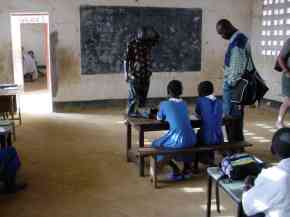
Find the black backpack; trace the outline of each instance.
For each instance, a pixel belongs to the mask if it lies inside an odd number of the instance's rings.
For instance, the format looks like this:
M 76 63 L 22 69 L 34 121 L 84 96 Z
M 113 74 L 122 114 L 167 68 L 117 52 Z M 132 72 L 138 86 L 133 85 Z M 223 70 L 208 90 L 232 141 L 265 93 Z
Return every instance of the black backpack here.
M 235 154 L 224 158 L 221 163 L 220 168 L 224 175 L 223 177 L 232 180 L 244 180 L 247 176 L 251 175 L 252 176 L 257 176 L 261 171 L 264 166 L 264 162 L 251 155 L 246 153 L 241 153 L 243 154 Z
M 257 101 L 261 101 L 266 93 L 269 89 L 257 71 L 255 67 L 252 59 L 250 55 L 248 53 L 248 59 L 246 64 L 246 68 L 241 78 L 234 87 L 231 101 L 237 104 L 244 105 L 251 105 L 255 103 Z M 253 67 L 252 71 L 247 70 L 249 62 L 251 62 Z

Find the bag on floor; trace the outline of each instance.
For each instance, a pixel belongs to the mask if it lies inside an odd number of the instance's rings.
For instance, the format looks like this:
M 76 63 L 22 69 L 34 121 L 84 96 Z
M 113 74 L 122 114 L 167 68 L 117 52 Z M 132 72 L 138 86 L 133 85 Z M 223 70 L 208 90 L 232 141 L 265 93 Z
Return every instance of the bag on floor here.
M 246 153 L 241 153 L 243 154 L 236 154 L 223 158 L 222 162 L 221 163 L 220 168 L 223 173 L 225 177 L 231 180 L 243 180 L 248 176 L 257 176 L 261 171 L 264 166 L 264 162 L 251 155 Z

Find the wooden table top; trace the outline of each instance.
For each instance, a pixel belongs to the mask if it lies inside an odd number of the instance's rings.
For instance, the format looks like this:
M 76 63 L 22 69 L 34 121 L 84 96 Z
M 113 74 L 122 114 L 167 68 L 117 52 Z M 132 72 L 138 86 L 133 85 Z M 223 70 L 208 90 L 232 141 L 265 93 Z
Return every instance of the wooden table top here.
M 165 130 L 169 129 L 169 123 L 165 121 L 155 120 L 157 119 L 141 118 L 129 117 L 128 115 L 124 115 L 124 120 L 125 118 L 126 122 L 130 123 L 130 125 L 136 128 L 141 128 L 141 127 L 145 130 L 153 130 L 151 131 L 158 130 Z M 201 120 L 197 119 L 195 116 L 191 116 L 191 124 L 193 128 L 197 128 L 201 126 Z

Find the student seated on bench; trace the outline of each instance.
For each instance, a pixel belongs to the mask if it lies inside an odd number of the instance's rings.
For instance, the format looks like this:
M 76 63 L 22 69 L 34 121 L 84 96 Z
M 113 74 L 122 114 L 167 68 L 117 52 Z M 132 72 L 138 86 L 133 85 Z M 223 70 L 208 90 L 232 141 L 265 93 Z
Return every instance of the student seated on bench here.
M 202 125 L 201 129 L 197 132 L 197 138 L 198 144 L 211 145 L 215 145 L 222 144 L 224 140 L 222 129 L 222 121 L 223 115 L 222 106 L 222 102 L 213 95 L 214 91 L 213 84 L 209 81 L 202 81 L 198 86 L 198 94 L 199 96 L 196 103 L 196 113 L 202 121 Z M 210 152 L 208 153 L 200 153 L 199 158 L 203 163 L 212 164 L 214 160 L 214 152 Z
M 196 136 L 191 126 L 186 103 L 180 98 L 183 90 L 182 83 L 177 80 L 173 80 L 169 82 L 167 87 L 167 91 L 169 99 L 160 103 L 159 110 L 157 115 L 157 119 L 166 121 L 169 123 L 170 127 L 169 131 L 164 135 L 160 138 L 152 142 L 152 147 L 156 148 L 173 149 L 184 148 L 191 147 L 196 144 Z M 182 172 L 173 160 L 170 160 L 168 164 L 172 168 L 173 172 L 169 176 L 170 179 L 175 180 L 182 180 L 186 176 L 191 174 L 191 163 L 193 159 L 190 157 L 176 157 L 175 160 L 184 162 L 184 167 Z M 158 156 L 158 161 L 165 160 L 162 156 Z
M 273 137 L 271 151 L 279 158 L 280 162 L 276 165 L 266 169 L 263 169 L 261 173 L 257 177 L 254 182 L 249 176 L 245 182 L 244 192 L 242 197 L 242 201 L 244 212 L 249 216 L 264 216 L 263 213 L 267 217 L 288 217 L 290 212 L 290 128 L 282 128 L 276 132 Z

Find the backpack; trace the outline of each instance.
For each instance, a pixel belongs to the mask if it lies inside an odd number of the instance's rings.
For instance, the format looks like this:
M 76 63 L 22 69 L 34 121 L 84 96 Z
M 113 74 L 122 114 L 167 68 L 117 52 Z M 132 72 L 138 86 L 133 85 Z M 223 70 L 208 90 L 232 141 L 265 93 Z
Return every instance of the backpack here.
M 230 156 L 226 156 L 222 161 L 220 167 L 221 170 L 224 175 L 222 176 L 232 180 L 244 180 L 247 176 L 251 175 L 252 176 L 257 176 L 261 171 L 264 166 L 264 162 L 260 160 L 253 156 L 246 153 L 241 153 L 243 154 L 235 154 Z

